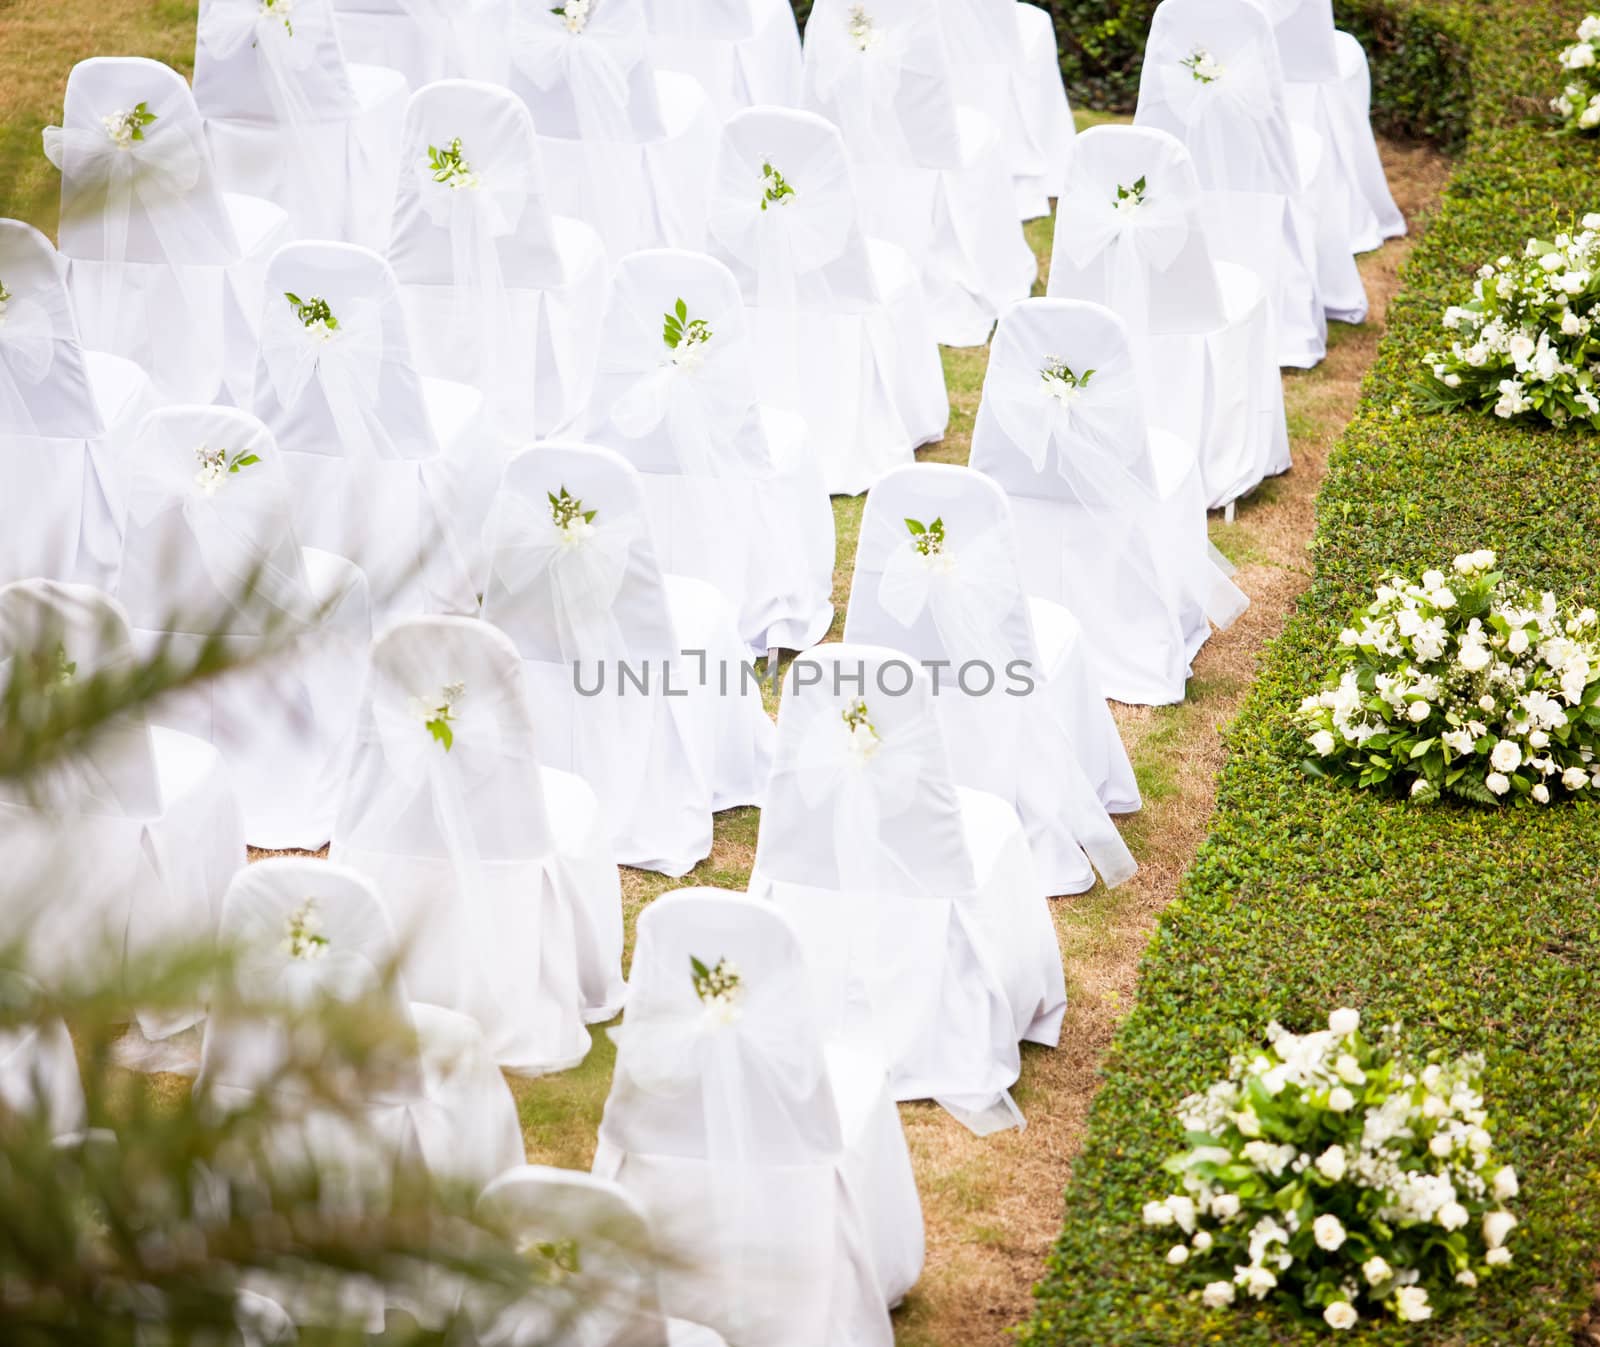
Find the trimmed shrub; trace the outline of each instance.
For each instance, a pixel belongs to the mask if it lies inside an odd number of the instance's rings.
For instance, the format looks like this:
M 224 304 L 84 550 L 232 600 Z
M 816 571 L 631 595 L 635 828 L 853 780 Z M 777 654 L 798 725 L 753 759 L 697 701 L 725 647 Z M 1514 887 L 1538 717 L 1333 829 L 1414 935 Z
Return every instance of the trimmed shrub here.
M 1317 1027 L 1330 1005 L 1358 1006 L 1371 1024 L 1401 1023 L 1409 1054 L 1484 1052 L 1494 1137 L 1523 1178 L 1516 1263 L 1466 1307 L 1423 1324 L 1363 1329 L 1360 1341 L 1459 1347 L 1564 1344 L 1591 1301 L 1600 1231 L 1600 1124 L 1600 811 L 1587 802 L 1557 811 L 1491 811 L 1450 801 L 1426 809 L 1312 780 L 1300 770 L 1294 710 L 1330 667 L 1345 618 L 1393 568 L 1414 571 L 1463 551 L 1492 547 L 1511 580 L 1593 603 L 1600 594 L 1600 458 L 1592 432 L 1532 428 L 1470 414 L 1428 415 L 1410 399 L 1420 356 L 1439 340 L 1439 319 L 1481 262 L 1563 226 L 1596 203 L 1593 144 L 1548 134 L 1548 123 L 1527 109 L 1554 92 L 1552 58 L 1585 10 L 1581 0 L 1458 0 L 1455 17 L 1471 24 L 1472 137 L 1443 206 L 1413 255 L 1358 413 L 1332 457 L 1312 549 L 1314 584 L 1264 661 L 1254 692 L 1231 729 L 1212 834 L 1151 941 L 1133 1010 L 1117 1034 L 1067 1196 L 1064 1226 L 1020 1341 L 1028 1347 L 1153 1347 L 1218 1343 L 1241 1347 L 1327 1342 L 1327 1326 L 1301 1323 L 1273 1303 L 1219 1314 L 1186 1296 L 1140 1223 L 1143 1203 L 1164 1196 L 1160 1162 L 1181 1144 L 1172 1116 L 1179 1100 L 1216 1078 L 1273 1018 L 1295 1032 Z

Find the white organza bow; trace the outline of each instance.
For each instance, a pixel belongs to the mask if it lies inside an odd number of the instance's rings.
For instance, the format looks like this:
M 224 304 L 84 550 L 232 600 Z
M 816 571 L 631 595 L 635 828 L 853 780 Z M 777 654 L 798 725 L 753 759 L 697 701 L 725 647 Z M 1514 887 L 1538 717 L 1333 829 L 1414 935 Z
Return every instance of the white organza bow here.
M 281 124 L 300 125 L 310 120 L 311 100 L 304 86 L 305 73 L 315 65 L 317 53 L 315 34 L 310 29 L 316 22 L 316 7 L 296 19 L 294 33 L 281 13 L 275 13 L 254 0 L 213 0 L 203 7 L 197 30 L 198 43 L 218 61 L 234 57 L 248 45 L 256 54 L 268 100 Z
M 1052 445 L 1056 448 L 1056 471 L 1067 477 L 1080 454 L 1109 455 L 1120 462 L 1141 458 L 1147 453 L 1145 426 L 1139 414 L 1138 383 L 1130 361 L 1123 361 L 1115 368 L 1095 370 L 1088 382 L 1060 397 L 1053 394 L 1041 371 L 1027 363 L 1038 356 L 1020 350 L 1015 353 L 997 351 L 983 396 L 1008 438 L 1038 473 L 1044 471 Z
M 1057 250 L 1074 266 L 1081 270 L 1106 253 L 1107 305 L 1122 318 L 1136 338 L 1148 329 L 1151 277 L 1170 268 L 1188 241 L 1190 227 L 1189 210 L 1180 198 L 1157 187 L 1147 188 L 1144 200 L 1136 206 L 1119 205 L 1115 189 L 1098 180 L 1088 182 L 1083 175 L 1074 175 L 1058 206 Z M 1132 183 L 1119 185 L 1132 190 Z
M 929 612 L 946 654 L 959 664 L 977 660 L 986 663 L 1000 682 L 1013 654 L 1005 639 L 1004 622 L 1022 591 L 1009 534 L 999 526 L 948 541 L 943 552 L 923 555 L 903 529 L 879 513 L 874 528 L 883 530 L 872 551 L 880 556 L 888 545 L 876 596 L 885 613 L 909 629 L 924 612 Z
M 36 387 L 44 381 L 54 362 L 54 326 L 45 306 L 26 298 L 13 297 L 0 305 L 0 433 L 32 434 L 36 427 L 36 422 L 23 387 Z
M 900 26 L 873 26 L 871 42 L 864 48 L 851 34 L 838 7 L 827 16 L 835 21 L 812 23 L 807 34 L 814 44 L 807 54 L 813 66 L 815 92 L 826 103 L 833 104 L 842 131 L 854 154 L 895 135 L 899 128 L 895 104 L 907 62 L 908 36 Z
M 337 316 L 338 328 L 330 331 L 319 325 L 305 326 L 286 299 L 270 297 L 261 335 L 260 355 L 278 400 L 285 408 L 294 408 L 314 380 L 321 389 L 334 423 L 341 451 L 356 464 L 368 467 L 383 457 L 388 439 L 379 419 L 379 393 L 384 354 L 383 316 L 379 304 L 365 300 L 345 306 Z
M 631 73 L 645 55 L 645 31 L 628 10 L 597 0 L 582 32 L 569 32 L 563 17 L 542 4 L 518 4 L 508 35 L 512 60 L 536 88 L 544 92 L 564 87 L 572 99 L 581 136 L 586 140 L 621 143 L 633 140 L 629 110 Z
M 1188 52 L 1170 49 L 1160 67 L 1163 93 L 1180 121 L 1192 128 L 1216 115 L 1222 108 L 1234 109 L 1258 120 L 1272 117 L 1274 110 L 1271 87 L 1266 76 L 1266 55 L 1256 41 L 1221 46 L 1214 55 L 1221 68 L 1209 79 L 1199 78 L 1185 62 L 1201 52 L 1199 46 Z

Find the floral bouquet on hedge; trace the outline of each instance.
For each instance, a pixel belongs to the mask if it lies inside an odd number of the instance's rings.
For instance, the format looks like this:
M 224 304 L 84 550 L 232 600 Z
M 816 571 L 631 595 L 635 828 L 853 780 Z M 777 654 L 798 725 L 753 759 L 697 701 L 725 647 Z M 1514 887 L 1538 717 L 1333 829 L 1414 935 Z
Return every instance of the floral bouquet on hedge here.
M 1500 418 L 1541 417 L 1560 427 L 1577 420 L 1600 430 L 1600 400 L 1595 387 L 1600 367 L 1600 214 L 1587 214 L 1579 234 L 1559 234 L 1551 241 L 1530 239 L 1518 260 L 1506 255 L 1480 269 L 1469 302 L 1445 309 L 1442 326 L 1457 335 L 1446 352 L 1431 351 L 1423 357 L 1430 371 L 1420 390 L 1424 404 L 1434 411 L 1466 406 L 1492 411 Z
M 1320 694 L 1304 699 L 1296 716 L 1311 752 L 1303 764 L 1309 773 L 1355 786 L 1403 789 L 1420 802 L 1446 793 L 1483 803 L 1551 803 L 1558 791 L 1571 795 L 1600 787 L 1600 624 L 1592 607 L 1575 612 L 1559 606 L 1553 594 L 1511 593 L 1490 550 L 1457 556 L 1450 576 L 1431 569 L 1417 583 L 1397 576 L 1378 586 L 1375 600 L 1340 635 L 1345 667 Z
M 1552 108 L 1562 119 L 1564 130 L 1577 133 L 1590 133 L 1600 127 L 1600 15 L 1585 16 L 1577 30 L 1577 42 L 1561 51 L 1560 62 L 1566 81 L 1561 94 L 1551 104 Z
M 1398 1026 L 1389 1026 L 1374 1041 L 1360 1032 L 1360 1013 L 1345 1008 L 1329 1016 L 1328 1030 L 1297 1036 L 1272 1023 L 1265 1052 L 1234 1059 L 1227 1079 L 1183 1101 L 1178 1112 L 1190 1149 L 1166 1162 L 1182 1191 L 1144 1207 L 1144 1221 L 1171 1243 L 1166 1256 L 1211 1308 L 1277 1295 L 1336 1329 L 1350 1329 L 1364 1317 L 1391 1315 L 1403 1321 L 1423 1321 L 1513 1260 L 1505 1241 L 1518 1221 L 1503 1205 L 1519 1191 L 1515 1171 L 1497 1160 L 1478 1083 L 1482 1059 L 1434 1060 L 1416 1071 L 1397 1055 Z

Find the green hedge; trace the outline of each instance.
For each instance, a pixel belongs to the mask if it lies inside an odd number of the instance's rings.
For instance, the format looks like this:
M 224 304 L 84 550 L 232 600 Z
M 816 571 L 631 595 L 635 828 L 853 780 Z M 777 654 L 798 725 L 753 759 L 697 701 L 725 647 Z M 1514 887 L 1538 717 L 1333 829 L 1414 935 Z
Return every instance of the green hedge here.
M 1229 1055 L 1275 1017 L 1294 1030 L 1317 1027 L 1332 1006 L 1357 1005 L 1374 1023 L 1402 1022 L 1411 1050 L 1485 1051 L 1492 1124 L 1524 1179 L 1513 1269 L 1484 1288 L 1470 1308 L 1426 1325 L 1357 1330 L 1354 1340 L 1480 1347 L 1566 1343 L 1593 1296 L 1600 1241 L 1600 811 L 1591 806 L 1500 812 L 1455 803 L 1422 808 L 1317 783 L 1301 774 L 1289 712 L 1329 668 L 1342 619 L 1391 567 L 1420 569 L 1481 545 L 1495 548 L 1514 577 L 1595 603 L 1600 596 L 1600 444 L 1594 435 L 1523 429 L 1468 413 L 1427 418 L 1408 402 L 1420 354 L 1437 338 L 1439 313 L 1469 286 L 1475 266 L 1600 204 L 1594 144 L 1552 137 L 1528 109 L 1550 89 L 1554 54 L 1584 11 L 1582 0 L 1460 0 L 1457 15 L 1474 21 L 1472 139 L 1441 210 L 1415 252 L 1357 416 L 1334 453 L 1318 507 L 1313 586 L 1267 657 L 1252 695 L 1230 732 L 1213 831 L 1157 932 L 1143 965 L 1136 1004 L 1117 1036 L 1067 1196 L 1064 1227 L 1021 1340 L 1028 1347 L 1259 1345 L 1328 1341 L 1269 1306 L 1211 1313 L 1180 1293 L 1159 1241 L 1140 1228 L 1140 1204 L 1167 1191 L 1158 1164 L 1181 1143 L 1172 1114 L 1178 1099 L 1223 1074 Z
M 1375 123 L 1388 134 L 1456 147 L 1465 134 L 1468 110 L 1465 74 L 1467 45 L 1466 32 L 1458 17 L 1437 7 L 1415 5 L 1402 0 L 1334 0 L 1338 23 L 1362 41 L 1372 68 Z M 1104 111 L 1132 112 L 1136 100 L 1144 42 L 1157 0 L 1038 0 L 1055 18 L 1063 75 L 1074 104 Z M 813 0 L 791 0 L 803 25 Z M 1508 0 L 1512 3 L 1538 5 L 1545 0 Z

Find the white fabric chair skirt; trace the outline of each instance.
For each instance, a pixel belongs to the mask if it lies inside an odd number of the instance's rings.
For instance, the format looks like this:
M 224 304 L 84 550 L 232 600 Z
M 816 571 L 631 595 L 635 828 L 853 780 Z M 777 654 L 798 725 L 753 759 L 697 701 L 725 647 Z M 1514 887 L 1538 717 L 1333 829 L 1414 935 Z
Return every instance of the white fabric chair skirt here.
M 398 71 L 374 65 L 349 64 L 346 68 L 359 110 L 349 120 L 277 124 L 229 118 L 207 118 L 206 135 L 220 185 L 228 192 L 248 193 L 283 205 L 289 216 L 290 237 L 346 241 L 380 249 L 387 238 L 408 88 L 406 78 Z
M 34 1116 L 47 1121 L 52 1136 L 58 1139 L 81 1134 L 87 1123 L 86 1103 L 73 1043 L 67 1027 L 61 1020 L 46 1020 L 0 1034 L 0 1104 L 12 1118 Z
M 1390 191 L 1371 122 L 1371 78 L 1368 58 L 1358 39 L 1343 30 L 1334 32 L 1340 77 L 1341 115 L 1333 118 L 1333 131 L 1346 171 L 1350 173 L 1375 218 L 1378 229 L 1377 241 L 1358 233 L 1354 241 L 1358 251 L 1366 251 L 1389 238 L 1405 236 L 1407 224 Z M 1290 99 L 1296 96 L 1291 85 Z
M 1016 7 L 1024 60 L 1016 92 L 1027 140 L 1015 144 L 1012 162 L 1018 209 L 1023 219 L 1042 218 L 1050 214 L 1050 199 L 1060 195 L 1067 148 L 1075 134 L 1074 121 L 1061 75 L 1055 20 L 1045 7 L 1022 2 Z
M 751 12 L 752 32 L 742 37 L 700 36 L 693 33 L 652 31 L 649 42 L 649 57 L 657 70 L 675 72 L 694 78 L 708 94 L 720 123 L 743 108 L 761 105 L 799 106 L 801 100 L 802 62 L 798 30 L 789 0 L 744 0 Z M 692 0 L 681 7 L 692 15 L 694 7 Z
M 1350 324 L 1364 321 L 1367 311 L 1367 298 L 1355 259 L 1355 238 L 1361 227 L 1353 208 L 1352 193 L 1329 135 L 1331 128 L 1326 122 L 1291 120 L 1291 128 L 1303 190 L 1296 223 L 1298 231 L 1311 233 L 1316 251 L 1316 280 L 1320 301 L 1327 317 Z M 1286 83 L 1285 96 L 1292 118 L 1293 101 Z
M 708 173 L 716 157 L 720 122 L 707 94 L 692 77 L 668 71 L 656 73 L 657 94 L 666 133 L 659 141 L 636 143 L 572 139 L 540 135 L 538 139 L 552 213 L 584 220 L 601 235 L 611 260 L 650 246 L 700 249 L 705 244 Z

